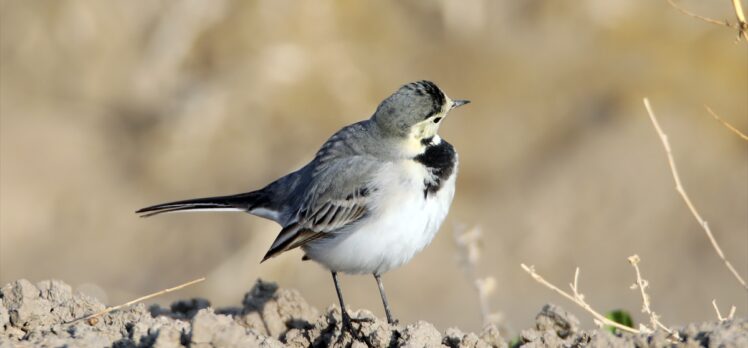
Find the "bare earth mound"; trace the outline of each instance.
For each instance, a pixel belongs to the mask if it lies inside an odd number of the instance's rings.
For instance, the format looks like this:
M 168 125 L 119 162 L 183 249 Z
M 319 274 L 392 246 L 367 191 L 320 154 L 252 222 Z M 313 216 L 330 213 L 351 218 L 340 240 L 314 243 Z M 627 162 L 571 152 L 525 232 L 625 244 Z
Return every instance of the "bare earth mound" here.
M 176 302 L 169 308 L 154 306 L 149 309 L 140 304 L 87 321 L 75 320 L 106 308 L 102 303 L 82 294 L 74 294 L 69 285 L 59 281 L 42 281 L 35 285 L 26 280 L 18 280 L 2 287 L 0 294 L 0 347 L 100 347 L 104 346 L 125 347 L 308 347 L 346 346 L 359 347 L 507 347 L 507 343 L 495 327 L 489 326 L 480 333 L 464 333 L 454 327 L 442 333 L 425 321 L 404 325 L 391 326 L 364 310 L 352 314 L 360 320 L 355 323 L 353 333 L 341 332 L 341 317 L 339 309 L 333 306 L 321 314 L 307 304 L 297 291 L 278 288 L 275 284 L 259 281 L 245 297 L 240 307 L 212 309 L 207 301 L 198 299 Z M 570 346 L 652 347 L 671 346 L 663 331 L 648 335 L 614 335 L 604 330 L 581 330 L 577 319 L 555 305 L 546 305 L 537 316 L 535 328 L 521 331 L 518 345 L 523 347 Z M 678 330 L 683 340 L 672 346 L 748 347 L 748 320 L 740 318 L 720 323 L 693 324 Z

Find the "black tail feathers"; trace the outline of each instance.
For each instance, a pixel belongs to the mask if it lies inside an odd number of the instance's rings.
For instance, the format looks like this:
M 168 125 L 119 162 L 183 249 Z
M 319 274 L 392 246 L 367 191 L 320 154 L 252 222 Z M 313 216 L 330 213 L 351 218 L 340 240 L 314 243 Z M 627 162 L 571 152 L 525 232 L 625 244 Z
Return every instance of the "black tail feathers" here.
M 234 195 L 212 197 L 184 200 L 154 205 L 137 210 L 136 213 L 141 215 L 141 217 L 148 217 L 164 213 L 194 210 L 217 210 L 226 209 L 249 212 L 253 209 L 269 205 L 269 197 L 262 190 Z

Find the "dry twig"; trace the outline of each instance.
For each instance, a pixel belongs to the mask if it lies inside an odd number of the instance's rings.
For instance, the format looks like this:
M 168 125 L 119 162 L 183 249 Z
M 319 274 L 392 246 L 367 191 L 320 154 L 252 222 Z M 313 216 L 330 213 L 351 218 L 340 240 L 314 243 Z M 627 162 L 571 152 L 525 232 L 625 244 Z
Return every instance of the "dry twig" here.
M 748 285 L 725 256 L 721 248 L 714 237 L 708 224 L 700 215 L 691 201 L 681 183 L 679 176 L 667 136 L 662 130 L 650 105 L 648 98 L 643 99 L 645 107 L 657 133 L 662 143 L 666 153 L 673 178 L 676 185 L 676 190 L 680 195 L 697 221 L 702 227 L 716 252 L 725 265 L 741 285 L 744 289 L 748 290 Z
M 678 5 L 672 0 L 666 0 L 670 6 L 676 9 L 686 15 L 709 23 L 736 29 L 738 30 L 738 39 L 742 38 L 748 41 L 748 24 L 746 21 L 740 0 L 732 0 L 733 9 L 734 9 L 737 21 L 736 25 L 725 20 L 719 20 L 699 15 L 683 8 Z
M 650 304 L 651 304 L 649 295 L 645 292 L 649 282 L 642 278 L 638 264 L 641 258 L 637 255 L 633 255 L 628 258 L 629 263 L 633 266 L 636 272 L 636 283 L 631 286 L 631 289 L 639 289 L 641 294 L 643 304 L 642 305 L 642 312 L 648 314 L 650 318 L 651 328 L 648 328 L 642 324 L 640 327 L 640 331 L 653 331 L 658 328 L 662 329 L 675 339 L 679 339 L 678 333 L 673 331 L 660 322 L 659 317 L 655 312 L 651 310 Z
M 712 302 L 712 304 L 715 310 L 717 315 L 720 322 L 723 322 L 727 320 L 732 320 L 734 317 L 736 311 L 736 307 L 734 305 L 732 306 L 731 307 L 730 311 L 727 317 L 723 317 L 717 305 L 716 300 L 715 298 Z
M 463 228 L 456 226 L 454 229 L 454 238 L 458 248 L 460 259 L 459 261 L 466 275 L 471 282 L 473 287 L 478 295 L 480 309 L 484 325 L 491 323 L 497 324 L 502 318 L 501 314 L 496 312 L 491 311 L 489 303 L 489 296 L 495 289 L 496 280 L 492 277 L 488 277 L 480 278 L 477 273 L 477 266 L 480 255 L 479 243 L 482 232 L 480 227 L 474 227 L 463 232 Z
M 632 333 L 640 333 L 640 331 L 618 323 L 607 318 L 596 311 L 584 300 L 584 295 L 579 292 L 578 284 L 579 268 L 576 269 L 574 278 L 574 282 L 570 286 L 573 292 L 573 295 L 569 294 L 547 281 L 536 272 L 533 266 L 527 266 L 521 263 L 521 267 L 537 281 L 547 287 L 577 304 L 591 314 L 594 318 L 595 323 L 601 326 L 606 325 L 612 326 L 620 330 Z
M 740 137 L 744 140 L 748 141 L 748 136 L 733 126 L 714 112 L 709 106 L 705 105 L 704 105 L 706 109 L 714 118 L 720 122 L 731 131 L 738 135 Z
M 743 37 L 748 42 L 748 23 L 746 20 L 744 12 L 742 8 L 741 0 L 732 0 L 733 6 L 736 16 L 738 23 L 738 28 L 739 32 L 738 35 Z
M 203 281 L 207 278 L 202 277 L 180 285 L 153 293 L 143 296 L 123 304 L 111 307 L 108 307 L 101 311 L 72 321 L 69 323 L 73 323 L 82 320 L 88 321 L 113 311 L 115 311 L 149 299 L 190 286 Z

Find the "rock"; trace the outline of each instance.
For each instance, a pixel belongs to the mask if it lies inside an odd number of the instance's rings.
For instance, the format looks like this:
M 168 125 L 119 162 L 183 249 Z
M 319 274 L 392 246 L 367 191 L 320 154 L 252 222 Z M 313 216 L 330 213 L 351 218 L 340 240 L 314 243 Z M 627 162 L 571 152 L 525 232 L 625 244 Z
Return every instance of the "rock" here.
M 10 326 L 10 319 L 9 314 L 7 309 L 3 303 L 2 299 L 0 297 L 0 334 L 1 336 L 4 332 L 5 333 L 7 327 Z
M 575 333 L 579 330 L 579 321 L 577 318 L 561 308 L 553 304 L 546 304 L 541 310 L 541 311 L 536 317 L 536 328 L 540 331 L 554 331 L 561 338 L 566 338 Z
M 290 327 L 297 328 L 313 327 L 312 323 L 318 318 L 317 310 L 308 305 L 298 292 L 294 290 L 278 289 L 276 284 L 259 280 L 246 296 L 243 301 L 242 319 L 246 326 L 254 329 L 263 334 L 273 337 L 281 337 Z
M 155 333 L 155 339 L 153 342 L 153 348 L 177 348 L 182 346 L 181 341 L 182 333 L 174 327 L 165 327 L 158 329 Z
M 26 331 L 30 331 L 35 329 L 52 309 L 52 304 L 48 300 L 41 298 L 39 289 L 27 280 L 22 279 L 4 286 L 1 291 L 4 305 L 7 308 L 11 325 L 16 328 Z
M 488 346 L 498 348 L 506 348 L 508 345 L 506 341 L 502 337 L 498 328 L 495 325 L 491 324 L 490 325 L 486 325 L 481 333 L 480 337 Z
M 191 347 L 282 347 L 283 345 L 278 341 L 272 338 L 265 337 L 254 330 L 246 328 L 238 323 L 232 318 L 225 315 L 215 314 L 211 308 L 199 310 L 192 320 L 191 343 Z
M 430 323 L 423 321 L 418 321 L 417 323 L 408 325 L 402 334 L 401 342 L 402 342 L 401 346 L 409 348 L 424 347 L 437 347 L 442 346 L 442 337 L 440 332 Z

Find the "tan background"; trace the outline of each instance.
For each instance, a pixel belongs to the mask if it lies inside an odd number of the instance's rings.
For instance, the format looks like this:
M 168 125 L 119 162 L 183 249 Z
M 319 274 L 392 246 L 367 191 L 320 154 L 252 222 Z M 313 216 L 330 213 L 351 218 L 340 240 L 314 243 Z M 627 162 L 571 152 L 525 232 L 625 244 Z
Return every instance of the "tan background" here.
M 456 325 L 472 331 L 480 327 L 477 299 L 459 267 L 451 231 L 454 224 L 481 225 L 485 231 L 479 272 L 498 280 L 490 305 L 516 330 L 529 324 L 543 303 L 552 301 L 580 313 L 570 304 L 533 281 L 518 267 L 521 262 L 532 264 L 550 280 L 566 288 L 576 265 L 582 268 L 580 283 L 590 302 L 602 311 L 622 306 L 641 318 L 638 294 L 628 288 L 635 278 L 625 257 L 639 253 L 655 307 L 669 325 L 715 319 L 710 300 L 738 305 L 738 315 L 746 316 L 748 297 L 724 268 L 674 189 L 662 148 L 642 106 L 641 97 L 649 96 L 670 138 L 686 187 L 740 273 L 748 276 L 748 146 L 703 111 L 706 103 L 741 130 L 748 130 L 748 53 L 746 42 L 735 43 L 735 32 L 684 16 L 662 1 L 367 1 L 343 2 L 243 1 L 3 1 L 0 13 L 0 131 L 0 284 L 22 277 L 37 280 L 58 277 L 113 304 L 205 275 L 207 282 L 155 301 L 164 304 L 177 297 L 202 296 L 219 305 L 236 304 L 258 276 L 299 290 L 320 309 L 336 302 L 330 276 L 320 266 L 301 262 L 297 251 L 258 265 L 278 229 L 274 224 L 243 214 L 179 214 L 144 220 L 132 213 L 141 206 L 171 200 L 255 189 L 308 161 L 325 138 L 342 126 L 369 116 L 379 101 L 405 82 L 421 79 L 435 80 L 451 97 L 471 99 L 474 103 L 453 113 L 440 132 L 461 152 L 458 192 L 450 216 L 432 246 L 406 266 L 384 276 L 395 313 L 402 321 L 429 320 L 442 329 Z M 343 277 L 343 286 L 350 306 L 382 313 L 374 281 L 369 277 Z M 728 1 L 685 1 L 682 5 L 714 18 L 734 18 Z

